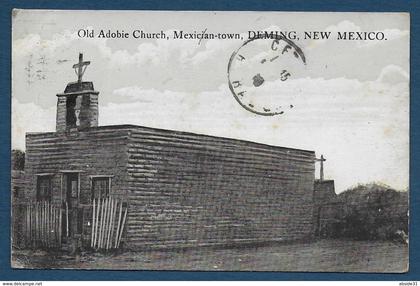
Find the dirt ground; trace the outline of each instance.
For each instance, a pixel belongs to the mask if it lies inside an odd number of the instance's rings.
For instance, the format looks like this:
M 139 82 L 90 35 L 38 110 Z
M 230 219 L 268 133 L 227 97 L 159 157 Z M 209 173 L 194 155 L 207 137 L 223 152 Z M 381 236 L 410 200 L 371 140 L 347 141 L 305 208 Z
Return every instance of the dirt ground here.
M 281 244 L 274 244 L 266 246 L 235 248 L 201 248 L 178 250 L 130 252 L 115 253 L 111 254 L 82 252 L 81 254 L 71 256 L 64 253 L 55 253 L 38 250 L 14 250 L 12 257 L 12 266 L 18 268 L 58 268 L 141 270 L 191 270 L 214 271 L 289 271 L 336 272 L 406 272 L 408 268 L 408 249 L 407 245 L 385 241 L 367 241 L 333 240 L 328 239 L 307 243 Z

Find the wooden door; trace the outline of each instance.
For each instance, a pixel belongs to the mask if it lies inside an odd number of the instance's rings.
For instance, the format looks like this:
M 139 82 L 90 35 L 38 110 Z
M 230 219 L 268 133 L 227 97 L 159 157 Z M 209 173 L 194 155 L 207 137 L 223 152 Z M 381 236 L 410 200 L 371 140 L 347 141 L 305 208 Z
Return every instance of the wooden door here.
M 79 191 L 79 173 L 69 173 L 65 175 L 66 202 L 66 228 L 65 232 L 66 236 L 70 237 L 74 237 L 74 235 L 78 233 L 78 218 L 79 196 L 80 192 Z

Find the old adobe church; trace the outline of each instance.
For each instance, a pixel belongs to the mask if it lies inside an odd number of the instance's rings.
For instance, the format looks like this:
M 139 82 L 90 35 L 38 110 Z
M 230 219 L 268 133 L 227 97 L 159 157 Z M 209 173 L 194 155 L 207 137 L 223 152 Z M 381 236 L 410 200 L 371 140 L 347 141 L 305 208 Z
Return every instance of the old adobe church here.
M 315 173 L 315 152 L 274 146 L 240 140 L 130 125 L 98 126 L 98 102 L 99 92 L 94 90 L 93 82 L 82 81 L 82 76 L 87 64 L 80 55 L 78 64 L 74 65 L 79 76 L 78 81 L 68 84 L 63 93 L 57 94 L 56 132 L 26 133 L 25 195 L 26 201 L 47 201 L 68 206 L 69 210 L 68 227 L 70 236 L 89 240 L 92 224 L 88 210 L 94 198 L 112 197 L 123 199 L 128 208 L 127 222 L 123 237 L 124 245 L 129 248 L 152 247 L 192 246 L 297 240 L 311 237 L 314 232 L 315 199 L 318 193 L 314 193 Z M 324 192 L 322 188 L 315 188 L 320 193 Z

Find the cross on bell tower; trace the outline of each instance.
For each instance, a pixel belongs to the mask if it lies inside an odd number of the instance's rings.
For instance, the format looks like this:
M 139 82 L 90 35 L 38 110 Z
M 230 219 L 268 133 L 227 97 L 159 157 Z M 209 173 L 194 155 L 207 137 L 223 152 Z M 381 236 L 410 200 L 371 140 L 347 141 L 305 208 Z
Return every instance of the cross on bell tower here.
M 85 71 L 87 67 L 90 63 L 90 61 L 83 61 L 83 53 L 79 53 L 79 61 L 78 63 L 73 65 L 73 67 L 75 70 L 75 72 L 78 77 L 78 83 L 80 83 L 82 82 L 82 78 Z
M 321 156 L 318 160 L 318 158 L 315 158 L 315 161 L 320 162 L 320 181 L 323 181 L 324 179 L 324 175 L 323 162 L 327 161 L 326 160 L 322 154 Z

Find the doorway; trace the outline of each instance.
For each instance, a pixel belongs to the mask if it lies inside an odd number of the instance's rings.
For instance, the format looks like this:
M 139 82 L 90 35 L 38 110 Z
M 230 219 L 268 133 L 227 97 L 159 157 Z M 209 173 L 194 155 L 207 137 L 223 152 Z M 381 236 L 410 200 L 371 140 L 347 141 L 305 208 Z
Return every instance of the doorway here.
M 64 201 L 63 224 L 62 223 L 63 228 L 62 233 L 64 237 L 74 237 L 79 231 L 80 226 L 78 224 L 78 212 L 80 192 L 80 178 L 79 173 L 66 173 L 63 175 L 64 191 Z

